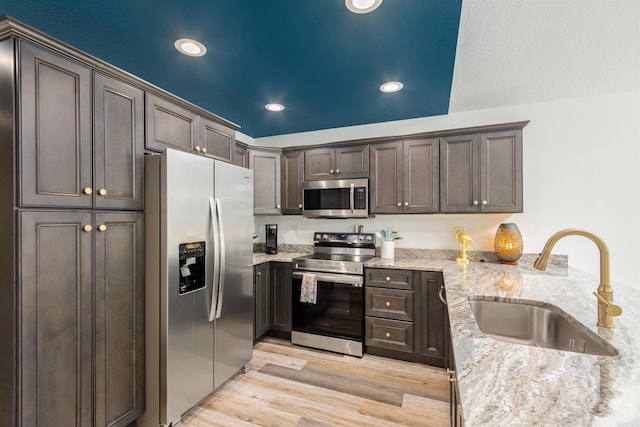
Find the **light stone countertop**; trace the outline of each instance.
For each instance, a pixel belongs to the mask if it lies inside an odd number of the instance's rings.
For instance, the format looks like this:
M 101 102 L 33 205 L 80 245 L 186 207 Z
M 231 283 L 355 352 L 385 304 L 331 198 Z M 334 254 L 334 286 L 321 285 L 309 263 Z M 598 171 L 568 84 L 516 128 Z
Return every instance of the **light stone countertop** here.
M 398 258 L 389 261 L 376 258 L 366 263 L 366 267 L 443 271 L 460 395 L 466 426 L 640 426 L 640 289 L 612 283 L 615 302 L 623 308 L 622 315 L 614 319 L 615 329 L 597 328 L 597 304 L 592 292 L 598 288 L 599 278 L 565 267 L 550 267 L 544 273 L 526 265 L 510 266 L 486 262 L 472 262 L 464 267 L 450 260 L 422 258 Z M 478 329 L 468 301 L 470 295 L 510 299 L 527 299 L 555 305 L 601 336 L 620 352 L 615 357 L 595 356 L 504 342 L 486 336 Z
M 295 258 L 310 254 L 307 252 L 279 252 L 276 254 L 253 253 L 253 266 L 267 262 L 291 262 Z

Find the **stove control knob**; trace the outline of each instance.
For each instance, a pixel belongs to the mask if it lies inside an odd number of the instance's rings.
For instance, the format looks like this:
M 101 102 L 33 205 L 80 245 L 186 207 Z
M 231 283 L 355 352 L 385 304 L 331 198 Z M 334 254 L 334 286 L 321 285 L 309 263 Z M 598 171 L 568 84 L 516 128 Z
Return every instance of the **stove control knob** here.
M 320 234 L 316 234 L 315 237 L 316 240 L 320 240 L 321 239 L 321 235 Z
M 322 238 L 324 239 L 328 239 L 329 237 L 329 235 L 327 234 L 323 234 Z
M 368 235 L 367 237 L 366 235 L 366 240 L 368 241 L 372 241 L 373 239 L 374 238 L 370 235 Z

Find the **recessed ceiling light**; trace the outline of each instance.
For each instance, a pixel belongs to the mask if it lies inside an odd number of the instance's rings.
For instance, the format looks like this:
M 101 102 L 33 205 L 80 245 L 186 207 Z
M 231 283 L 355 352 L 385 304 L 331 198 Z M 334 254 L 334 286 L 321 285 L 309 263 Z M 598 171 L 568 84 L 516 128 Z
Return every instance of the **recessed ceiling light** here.
M 391 93 L 399 91 L 403 88 L 403 84 L 400 82 L 395 81 L 391 82 L 387 82 L 381 85 L 379 90 L 385 93 Z
M 207 51 L 206 47 L 201 43 L 195 40 L 191 39 L 180 39 L 175 41 L 174 45 L 178 51 L 186 55 L 196 57 L 205 55 Z
M 378 8 L 382 2 L 382 0 L 345 0 L 346 7 L 352 12 L 361 14 L 364 13 L 368 13 Z
M 285 109 L 284 105 L 277 103 L 270 103 L 265 105 L 265 109 L 269 110 L 267 111 L 278 112 L 282 111 Z

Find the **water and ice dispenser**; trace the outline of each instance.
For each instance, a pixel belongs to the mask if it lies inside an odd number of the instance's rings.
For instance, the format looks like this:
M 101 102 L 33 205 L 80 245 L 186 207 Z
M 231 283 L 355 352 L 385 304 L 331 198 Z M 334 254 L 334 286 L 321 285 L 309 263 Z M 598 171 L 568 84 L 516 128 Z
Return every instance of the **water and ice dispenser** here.
M 179 245 L 179 294 L 183 294 L 197 290 L 205 287 L 205 242 L 194 242 L 190 243 L 183 243 Z

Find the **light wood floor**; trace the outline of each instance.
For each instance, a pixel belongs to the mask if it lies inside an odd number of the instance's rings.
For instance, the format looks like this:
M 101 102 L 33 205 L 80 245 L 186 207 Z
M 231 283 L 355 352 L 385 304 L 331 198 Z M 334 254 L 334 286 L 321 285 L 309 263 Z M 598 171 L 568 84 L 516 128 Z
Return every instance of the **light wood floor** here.
M 181 426 L 188 427 L 222 426 L 226 427 L 243 426 L 294 427 L 361 426 L 391 427 L 400 426 L 449 426 L 449 386 L 446 372 L 439 368 L 368 355 L 361 359 L 292 345 L 286 341 L 268 337 L 254 346 L 253 365 L 249 372 L 237 375 L 206 400 L 183 417 Z

